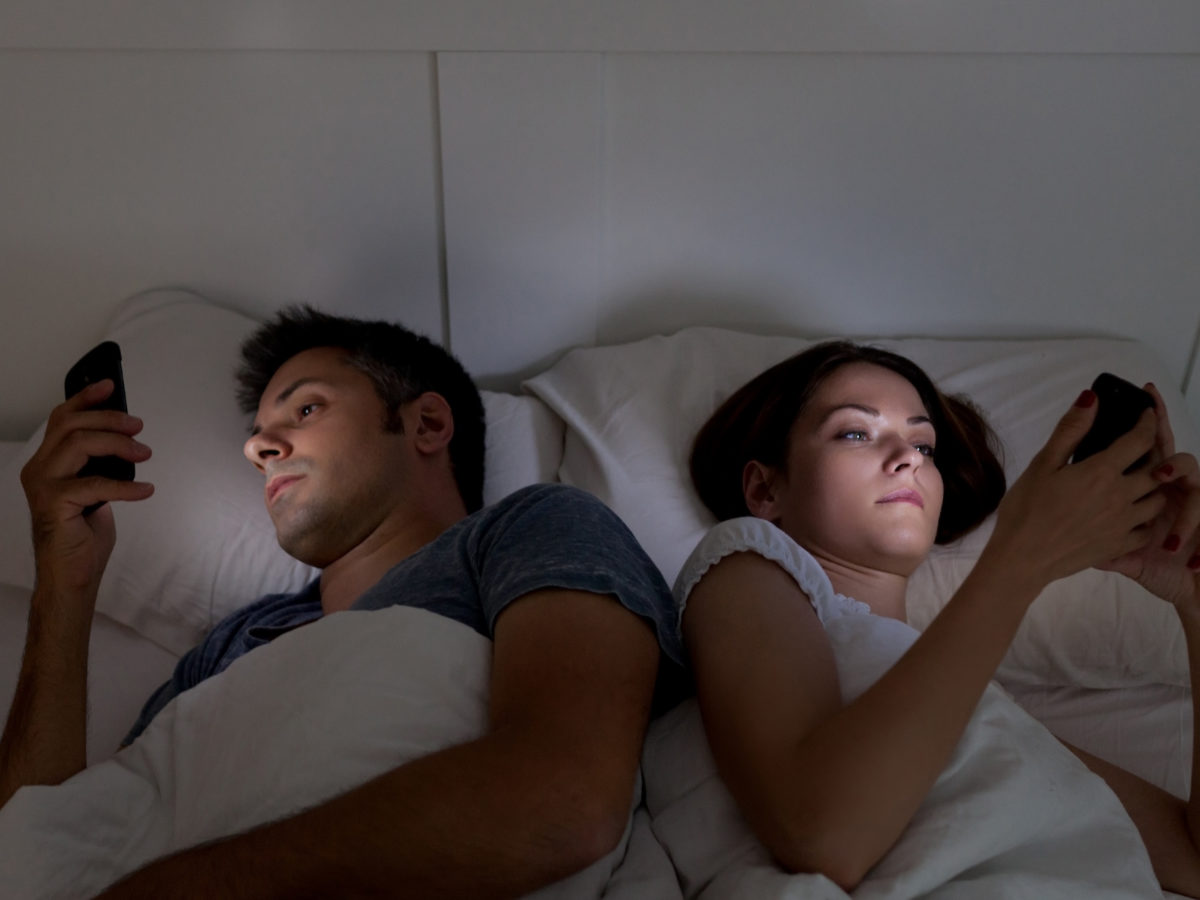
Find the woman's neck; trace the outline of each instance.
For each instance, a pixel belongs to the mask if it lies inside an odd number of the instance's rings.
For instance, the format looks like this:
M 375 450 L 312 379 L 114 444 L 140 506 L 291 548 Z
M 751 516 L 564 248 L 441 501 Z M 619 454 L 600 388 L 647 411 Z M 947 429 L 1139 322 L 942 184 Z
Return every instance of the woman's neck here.
M 867 604 L 875 615 L 906 621 L 906 606 L 905 601 L 908 576 L 854 565 L 818 554 L 814 554 L 818 562 L 829 577 L 836 592 Z

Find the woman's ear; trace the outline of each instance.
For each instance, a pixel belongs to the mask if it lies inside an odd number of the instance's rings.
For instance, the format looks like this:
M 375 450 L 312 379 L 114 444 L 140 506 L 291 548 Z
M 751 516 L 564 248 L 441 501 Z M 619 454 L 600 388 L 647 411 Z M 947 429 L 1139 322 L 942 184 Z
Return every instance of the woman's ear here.
M 774 467 L 768 466 L 756 460 L 752 460 L 746 464 L 743 470 L 743 494 L 748 511 L 754 516 L 776 523 L 780 517 L 776 493 L 777 472 Z
M 413 410 L 415 414 L 414 443 L 419 452 L 426 454 L 433 454 L 447 447 L 454 433 L 454 423 L 452 411 L 446 399 L 436 392 L 426 392 L 413 401 Z

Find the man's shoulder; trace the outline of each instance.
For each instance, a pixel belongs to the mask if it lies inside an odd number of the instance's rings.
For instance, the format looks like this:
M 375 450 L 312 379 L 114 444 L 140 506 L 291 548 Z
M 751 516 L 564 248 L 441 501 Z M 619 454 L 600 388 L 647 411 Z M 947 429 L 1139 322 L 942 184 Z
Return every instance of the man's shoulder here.
M 537 483 L 519 489 L 511 493 L 484 510 L 506 511 L 544 505 L 608 509 L 602 501 L 594 495 L 577 487 L 560 483 Z
M 467 530 L 479 534 L 510 530 L 521 531 L 531 529 L 542 534 L 558 532 L 563 536 L 581 529 L 597 529 L 624 532 L 628 530 L 623 521 L 595 495 L 576 487 L 558 483 L 540 483 L 521 488 L 468 518 L 465 523 Z

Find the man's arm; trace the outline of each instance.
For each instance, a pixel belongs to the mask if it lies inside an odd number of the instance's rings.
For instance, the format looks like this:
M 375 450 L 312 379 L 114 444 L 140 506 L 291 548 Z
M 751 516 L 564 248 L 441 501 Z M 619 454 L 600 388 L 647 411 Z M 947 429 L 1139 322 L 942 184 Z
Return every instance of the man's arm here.
M 159 861 L 111 888 L 103 897 L 355 897 L 384 893 L 414 897 L 515 897 L 574 873 L 615 847 L 627 822 L 659 657 L 657 641 L 650 626 L 610 597 L 576 591 L 546 590 L 529 594 L 508 606 L 496 622 L 488 734 L 483 738 L 412 761 L 350 792 L 293 817 Z
M 131 461 L 145 461 L 151 451 L 131 437 L 141 429 L 141 421 L 124 413 L 87 409 L 111 393 L 111 380 L 92 385 L 51 412 L 43 442 L 22 471 L 22 482 L 30 506 L 36 566 L 36 576 L 22 667 L 0 747 L 0 807 L 21 787 L 28 784 L 57 784 L 84 768 L 86 760 L 86 686 L 88 645 L 92 616 L 100 580 L 116 538 L 111 509 L 105 505 L 84 518 L 82 510 L 95 502 L 144 499 L 154 490 L 150 484 L 75 477 L 89 456 L 114 454 Z

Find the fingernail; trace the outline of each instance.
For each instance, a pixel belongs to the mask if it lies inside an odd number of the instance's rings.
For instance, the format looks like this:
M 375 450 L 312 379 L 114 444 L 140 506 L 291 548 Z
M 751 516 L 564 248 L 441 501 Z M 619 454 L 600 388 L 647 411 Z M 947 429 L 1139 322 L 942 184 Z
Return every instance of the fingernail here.
M 1172 465 L 1168 464 L 1164 464 L 1155 469 L 1153 474 L 1157 477 L 1169 478 L 1173 475 L 1174 469 Z
M 1181 544 L 1181 537 L 1178 535 L 1172 534 L 1165 539 L 1162 546 L 1165 551 L 1173 553 L 1178 550 Z
M 1089 389 L 1085 389 L 1079 396 L 1075 405 L 1081 408 L 1089 408 L 1096 402 L 1096 396 L 1095 392 Z

